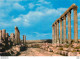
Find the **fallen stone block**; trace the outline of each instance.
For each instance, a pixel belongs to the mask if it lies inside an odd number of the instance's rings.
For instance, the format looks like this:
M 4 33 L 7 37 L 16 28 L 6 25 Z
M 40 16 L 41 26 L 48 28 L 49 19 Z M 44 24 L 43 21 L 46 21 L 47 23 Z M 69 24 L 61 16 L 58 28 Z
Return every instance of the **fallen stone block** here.
M 50 48 L 48 48 L 49 53 L 50 52 L 52 52 L 54 51 Z
M 70 49 L 66 48 L 63 48 L 64 51 L 68 51 Z
M 69 51 L 68 56 L 77 56 L 77 52 L 70 52 Z

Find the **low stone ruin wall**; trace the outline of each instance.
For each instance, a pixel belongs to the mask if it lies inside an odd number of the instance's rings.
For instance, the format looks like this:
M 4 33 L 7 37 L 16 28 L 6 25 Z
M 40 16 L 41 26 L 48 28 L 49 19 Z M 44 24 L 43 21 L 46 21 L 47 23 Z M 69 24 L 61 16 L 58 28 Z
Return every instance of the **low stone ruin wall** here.
M 59 54 L 65 56 L 80 56 L 80 43 L 76 44 L 78 43 L 69 44 L 65 45 L 67 44 L 54 44 L 44 43 L 40 48 L 50 52 L 52 52 L 56 54 Z
M 20 52 L 25 50 L 26 48 L 26 46 L 24 45 L 18 45 L 14 46 L 8 50 L 7 50 L 4 52 L 0 53 L 1 56 L 16 56 L 20 54 Z

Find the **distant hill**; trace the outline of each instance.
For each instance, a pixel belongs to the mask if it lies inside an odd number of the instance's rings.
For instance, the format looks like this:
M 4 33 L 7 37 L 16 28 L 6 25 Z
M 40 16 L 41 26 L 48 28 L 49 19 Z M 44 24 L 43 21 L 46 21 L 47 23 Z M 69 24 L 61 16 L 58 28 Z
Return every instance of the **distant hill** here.
M 46 43 L 44 42 L 52 43 L 52 39 L 44 39 L 42 40 L 26 40 L 26 43 Z

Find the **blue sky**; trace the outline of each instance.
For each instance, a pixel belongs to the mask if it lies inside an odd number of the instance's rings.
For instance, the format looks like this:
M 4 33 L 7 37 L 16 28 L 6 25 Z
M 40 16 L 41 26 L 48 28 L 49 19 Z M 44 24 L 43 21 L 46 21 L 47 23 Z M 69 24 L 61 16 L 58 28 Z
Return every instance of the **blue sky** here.
M 10 33 L 14 33 L 14 27 L 17 26 L 18 26 L 19 29 L 21 34 L 21 36 L 20 34 L 22 40 L 22 35 L 26 35 L 27 39 L 26 37 L 26 40 L 32 40 L 47 39 L 51 39 L 52 37 L 52 23 L 54 23 L 54 21 L 60 17 L 60 15 L 64 13 L 67 9 L 69 7 L 74 3 L 78 6 L 78 37 L 80 40 L 80 34 L 79 36 L 80 32 L 80 23 L 79 25 L 80 19 L 80 0 L 0 0 L 0 30 L 2 29 L 6 29 L 6 30 L 10 35 Z M 74 34 L 73 36 L 74 32 L 73 21 L 73 17 L 72 18 L 71 23 L 72 27 L 71 25 L 72 29 L 71 27 L 72 35 L 72 39 L 74 38 Z M 73 16 L 73 14 L 71 15 Z

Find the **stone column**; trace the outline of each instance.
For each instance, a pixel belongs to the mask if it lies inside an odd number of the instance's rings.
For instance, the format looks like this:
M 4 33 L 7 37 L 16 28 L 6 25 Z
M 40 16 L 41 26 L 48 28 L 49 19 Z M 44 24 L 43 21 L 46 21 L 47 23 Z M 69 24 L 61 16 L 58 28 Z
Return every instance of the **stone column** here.
M 60 21 L 60 44 L 62 44 L 62 18 Z
M 57 43 L 57 26 L 55 22 L 55 43 Z
M 14 42 L 15 37 L 14 33 L 11 33 L 10 36 L 12 42 Z
M 26 43 L 26 34 L 25 36 L 25 45 Z
M 19 31 L 18 29 L 17 35 L 18 39 L 17 40 L 18 45 L 19 43 L 19 38 L 20 40 L 19 35 Z
M 2 38 L 5 42 L 6 36 L 6 30 L 4 28 L 2 31 Z
M 25 38 L 23 34 L 23 45 L 24 43 L 24 38 Z
M 0 43 L 2 40 L 2 30 L 0 30 Z
M 59 20 L 57 23 L 57 43 L 59 43 Z
M 67 42 L 66 37 L 66 14 L 63 18 L 63 29 L 64 33 L 63 31 L 64 35 L 63 33 L 64 40 L 64 44 L 65 43 Z
M 68 12 L 67 17 L 68 15 L 68 42 L 70 45 L 71 41 L 71 12 L 72 11 Z
M 18 30 L 16 29 L 18 29 L 15 25 L 15 44 L 19 43 L 18 42 Z
M 9 36 L 7 32 L 6 35 L 7 41 Z
M 53 24 L 52 29 L 52 41 L 53 45 L 55 42 L 55 38 L 54 29 L 55 29 Z
M 20 32 L 18 32 L 19 42 L 20 45 Z
M 78 25 L 77 14 L 77 7 L 73 9 L 74 11 L 74 40 L 76 44 L 78 41 Z
M 9 36 L 7 32 L 6 35 L 6 39 L 5 40 L 7 45 L 8 41 L 8 38 Z

